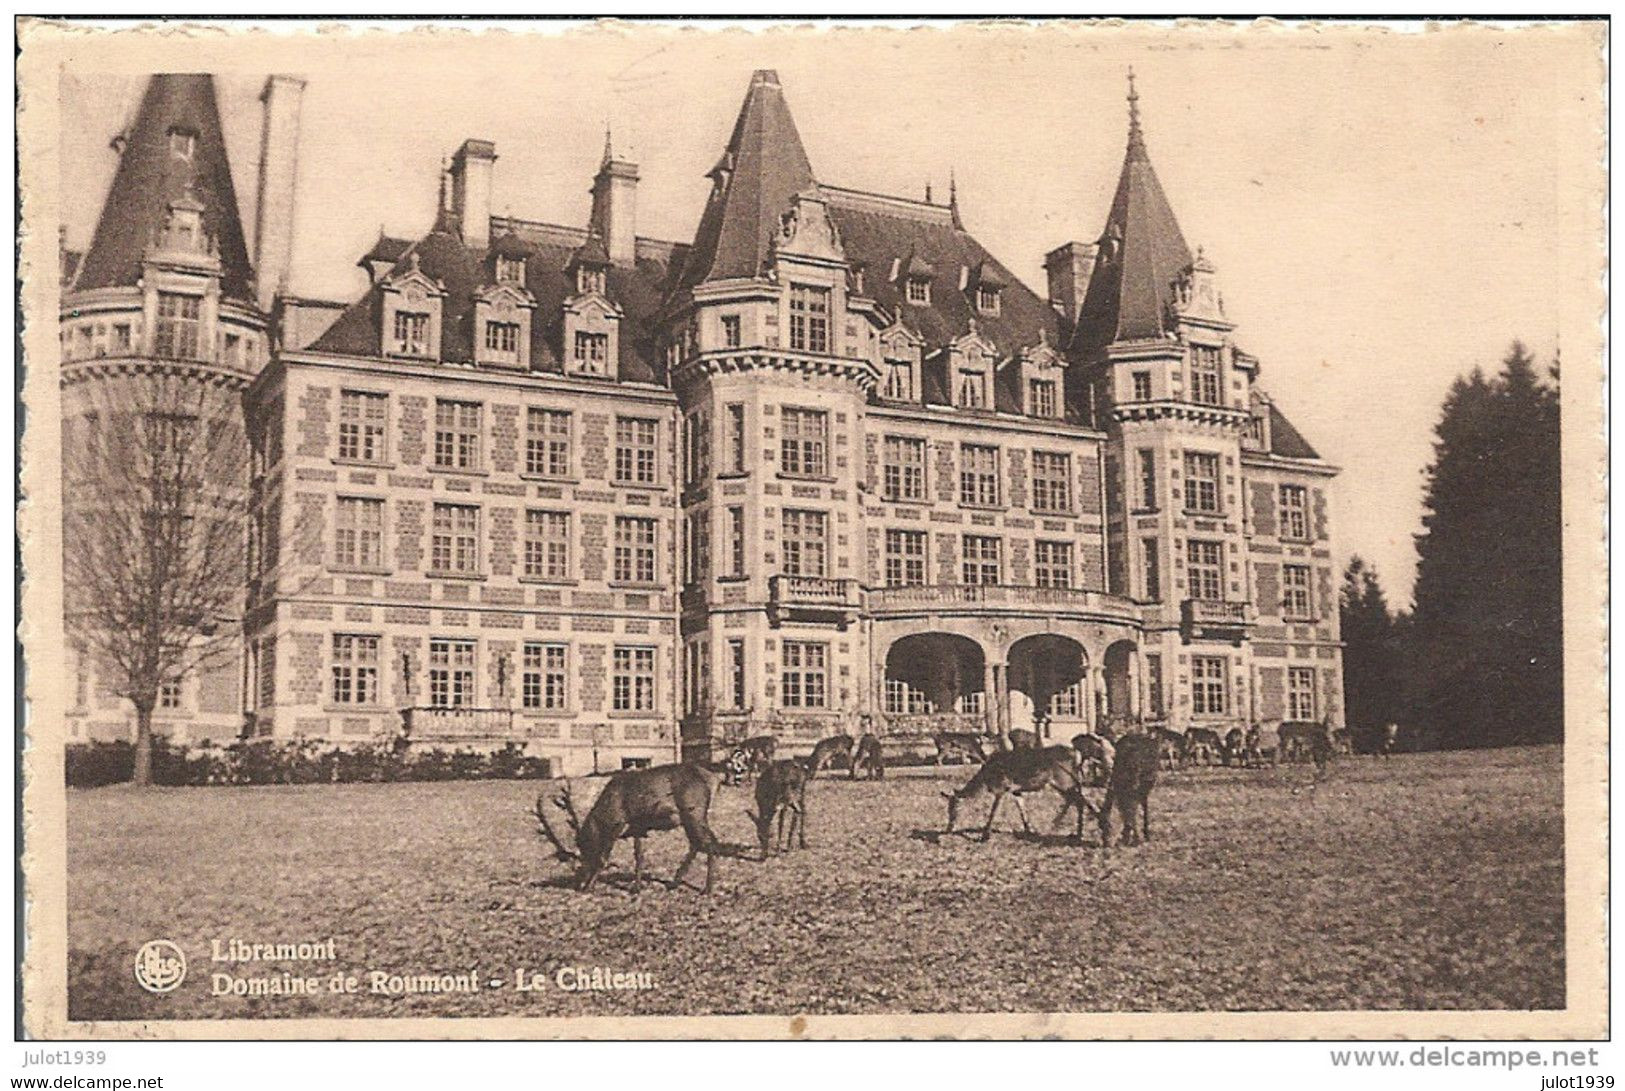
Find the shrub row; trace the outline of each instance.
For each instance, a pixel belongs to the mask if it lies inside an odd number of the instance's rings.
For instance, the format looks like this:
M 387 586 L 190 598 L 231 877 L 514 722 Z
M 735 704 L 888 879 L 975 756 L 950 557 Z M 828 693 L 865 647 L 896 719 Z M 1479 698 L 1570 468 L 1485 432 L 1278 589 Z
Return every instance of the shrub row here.
M 549 760 L 525 755 L 521 746 L 512 742 L 495 751 L 428 748 L 389 743 L 364 743 L 342 746 L 318 740 L 248 740 L 221 746 L 207 742 L 179 747 L 160 735 L 153 742 L 152 780 L 158 786 L 247 785 L 542 778 L 551 775 Z M 97 787 L 131 781 L 134 767 L 134 744 L 123 740 L 70 744 L 66 749 L 66 784 L 71 787 Z

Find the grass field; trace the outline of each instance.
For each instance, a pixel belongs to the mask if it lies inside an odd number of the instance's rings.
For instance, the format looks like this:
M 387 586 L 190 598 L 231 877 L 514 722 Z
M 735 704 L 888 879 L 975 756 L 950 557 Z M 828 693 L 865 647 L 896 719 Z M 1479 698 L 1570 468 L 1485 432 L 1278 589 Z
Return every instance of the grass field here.
M 1153 795 L 1153 844 L 1102 855 L 1057 837 L 1023 838 L 1012 806 L 990 844 L 940 835 L 946 812 L 938 790 L 969 778 L 970 768 L 896 775 L 880 784 L 819 779 L 810 789 L 810 850 L 767 861 L 724 859 L 715 896 L 655 885 L 629 897 L 630 845 L 619 846 L 606 884 L 586 896 L 558 884 L 566 869 L 546 856 L 529 812 L 535 781 L 206 789 L 70 791 L 68 799 L 70 1014 L 73 1019 L 360 1016 L 1447 1008 L 1555 1008 L 1564 1005 L 1561 750 L 1544 748 L 1341 760 L 1318 788 L 1306 768 L 1197 771 L 1166 776 Z M 335 939 L 337 963 L 211 964 L 210 943 L 235 937 L 251 943 Z M 153 937 L 178 942 L 190 963 L 185 983 L 169 995 L 148 995 L 133 982 L 134 950 Z M 213 972 L 267 977 L 287 970 L 321 977 L 317 996 L 210 996 Z M 365 974 L 465 973 L 476 968 L 483 985 L 476 993 L 372 994 Z M 653 989 L 564 992 L 553 981 L 562 965 L 651 973 Z M 726 840 L 753 841 L 746 790 L 721 791 L 712 824 Z M 680 833 L 651 838 L 651 868 L 668 877 L 684 850 Z M 338 970 L 360 976 L 362 992 L 327 994 L 327 981 Z M 545 987 L 516 992 L 517 968 L 543 973 Z M 1029 808 L 1046 823 L 1054 802 Z

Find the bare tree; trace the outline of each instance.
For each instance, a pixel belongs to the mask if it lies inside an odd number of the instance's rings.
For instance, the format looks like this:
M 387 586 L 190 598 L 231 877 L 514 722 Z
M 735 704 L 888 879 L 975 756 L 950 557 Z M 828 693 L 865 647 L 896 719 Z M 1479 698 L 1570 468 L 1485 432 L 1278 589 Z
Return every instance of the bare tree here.
M 134 784 L 150 785 L 152 772 L 152 719 L 162 691 L 239 654 L 245 588 L 247 451 L 236 390 L 183 375 L 145 375 L 74 392 L 65 402 L 79 411 L 64 421 L 64 576 L 69 637 L 94 661 L 107 689 L 131 701 L 137 715 Z

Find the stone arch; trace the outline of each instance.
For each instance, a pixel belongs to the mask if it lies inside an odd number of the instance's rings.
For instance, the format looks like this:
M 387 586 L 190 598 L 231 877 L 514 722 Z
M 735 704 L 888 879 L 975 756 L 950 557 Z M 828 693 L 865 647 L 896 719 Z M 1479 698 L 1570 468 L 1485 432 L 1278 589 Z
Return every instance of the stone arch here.
M 932 631 L 902 636 L 890 645 L 885 658 L 881 698 L 883 713 L 889 718 L 923 715 L 956 715 L 981 717 L 985 708 L 986 656 L 981 644 L 967 636 L 949 632 Z
M 1008 652 L 1008 728 L 1033 730 L 1043 741 L 1050 742 L 1082 731 L 1089 720 L 1089 655 L 1083 643 L 1073 637 L 1058 633 L 1037 633 L 1013 641 Z

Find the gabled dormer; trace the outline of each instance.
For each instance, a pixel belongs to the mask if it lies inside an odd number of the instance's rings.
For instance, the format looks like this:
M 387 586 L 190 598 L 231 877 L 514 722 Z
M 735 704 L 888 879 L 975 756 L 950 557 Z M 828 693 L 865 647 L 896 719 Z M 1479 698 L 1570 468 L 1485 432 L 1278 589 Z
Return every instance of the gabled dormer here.
M 532 321 L 536 301 L 521 282 L 501 281 L 482 288 L 474 297 L 473 338 L 475 360 L 478 365 L 513 368 L 524 370 L 529 367 Z
M 1049 345 L 1047 334 L 1042 336 L 1039 344 L 1025 348 L 1010 363 L 1016 374 L 1020 408 L 1025 415 L 1056 420 L 1065 416 L 1065 360 Z
M 890 326 L 880 332 L 878 339 L 880 360 L 880 381 L 877 388 L 881 400 L 908 403 L 920 403 L 923 397 L 921 362 L 924 341 L 903 323 L 899 315 Z
M 203 217 L 206 207 L 190 189 L 169 203 L 166 215 L 156 234 L 150 256 L 154 260 L 167 261 L 219 271 L 219 253 L 213 237 L 208 233 Z
M 892 277 L 905 303 L 914 306 L 929 307 L 932 301 L 932 286 L 936 273 L 934 264 L 917 253 L 911 253 L 908 257 L 895 260 Z
M 955 407 L 966 410 L 990 412 L 995 410 L 995 374 L 997 362 L 997 349 L 995 344 L 979 332 L 973 318 L 967 333 L 949 343 L 946 349 L 950 397 Z
M 1199 246 L 1195 259 L 1173 278 L 1167 306 L 1170 327 L 1197 326 L 1226 333 L 1235 327 L 1226 317 L 1223 298 L 1217 283 L 1216 267 Z
M 1006 279 L 990 260 L 984 260 L 979 265 L 962 267 L 961 286 L 974 313 L 984 317 L 998 317 L 1002 311 L 1002 296 L 1007 284 Z
M 608 273 L 611 261 L 602 237 L 595 232 L 574 253 L 565 271 L 573 292 L 563 303 L 562 346 L 564 369 L 567 374 L 597 378 L 616 378 L 619 349 L 618 337 L 622 313 L 609 294 Z
M 380 341 L 386 356 L 409 359 L 435 361 L 440 360 L 443 306 L 446 293 L 443 284 L 421 270 L 417 251 L 409 253 L 406 265 L 386 276 L 381 282 L 381 318 Z

